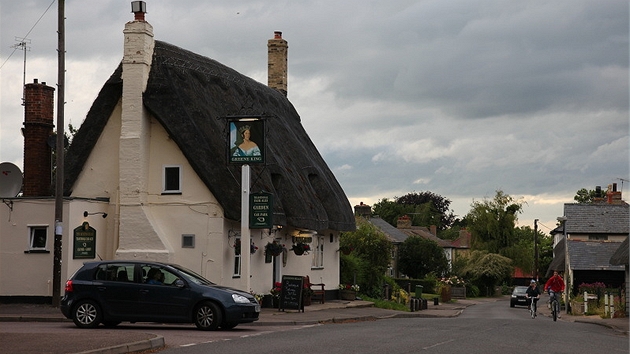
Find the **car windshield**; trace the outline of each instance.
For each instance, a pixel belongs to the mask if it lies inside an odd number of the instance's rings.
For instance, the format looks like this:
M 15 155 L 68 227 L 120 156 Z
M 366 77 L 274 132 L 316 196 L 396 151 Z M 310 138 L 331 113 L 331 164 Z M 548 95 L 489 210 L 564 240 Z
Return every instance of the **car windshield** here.
M 215 284 L 200 275 L 191 270 L 188 269 L 181 266 L 170 265 L 174 268 L 178 270 L 187 281 L 197 284 L 202 285 L 212 285 Z
M 523 286 L 519 286 L 515 288 L 513 293 L 516 294 L 525 294 L 527 289 L 528 288 Z

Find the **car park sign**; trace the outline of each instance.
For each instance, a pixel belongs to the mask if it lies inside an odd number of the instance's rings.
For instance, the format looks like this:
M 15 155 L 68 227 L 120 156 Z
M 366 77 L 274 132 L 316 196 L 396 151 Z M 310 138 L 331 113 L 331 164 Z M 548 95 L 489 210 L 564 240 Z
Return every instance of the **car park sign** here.
M 272 193 L 263 192 L 259 193 L 254 193 L 250 194 L 250 229 L 270 229 L 273 225 L 272 221 L 273 205 L 273 197 Z

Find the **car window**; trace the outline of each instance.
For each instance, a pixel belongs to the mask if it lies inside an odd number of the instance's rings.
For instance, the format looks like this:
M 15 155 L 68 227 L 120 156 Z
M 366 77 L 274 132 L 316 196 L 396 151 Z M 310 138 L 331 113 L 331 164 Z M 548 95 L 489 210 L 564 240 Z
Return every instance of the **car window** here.
M 134 268 L 133 264 L 117 264 L 103 264 L 99 265 L 95 275 L 95 280 L 111 281 L 130 282 L 134 282 Z
M 175 267 L 182 275 L 185 279 L 186 280 L 193 283 L 201 285 L 208 285 L 215 284 L 200 275 L 191 270 L 188 269 L 180 266 L 176 266 L 178 267 Z
M 142 265 L 143 281 L 144 283 L 154 285 L 174 285 L 175 281 L 180 278 L 176 274 L 165 268 L 153 265 Z

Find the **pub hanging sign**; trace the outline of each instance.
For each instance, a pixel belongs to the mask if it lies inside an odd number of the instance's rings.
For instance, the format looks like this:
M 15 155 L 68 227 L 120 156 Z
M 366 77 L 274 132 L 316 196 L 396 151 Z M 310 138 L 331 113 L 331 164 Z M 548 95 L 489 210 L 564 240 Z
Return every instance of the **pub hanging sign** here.
M 258 193 L 254 193 L 250 194 L 250 229 L 271 229 L 273 225 L 272 219 L 273 207 L 273 194 L 265 192 Z
M 228 159 L 230 163 L 250 164 L 251 163 L 265 163 L 265 138 L 264 134 L 265 130 L 264 124 L 264 120 L 257 117 L 242 118 L 231 118 L 228 122 L 229 126 L 228 149 Z
M 73 236 L 73 259 L 95 259 L 96 235 L 96 230 L 90 226 L 88 222 L 84 222 L 82 225 L 74 229 Z

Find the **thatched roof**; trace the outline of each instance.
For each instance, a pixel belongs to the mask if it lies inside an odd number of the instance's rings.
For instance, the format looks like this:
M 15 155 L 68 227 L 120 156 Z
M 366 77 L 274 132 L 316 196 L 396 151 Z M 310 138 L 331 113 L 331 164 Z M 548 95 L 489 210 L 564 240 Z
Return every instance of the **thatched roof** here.
M 274 224 L 286 225 L 313 230 L 331 229 L 341 231 L 355 230 L 355 220 L 351 207 L 343 190 L 312 142 L 301 124 L 299 115 L 284 95 L 213 60 L 160 41 L 156 41 L 149 79 L 143 98 L 145 107 L 162 125 L 181 150 L 193 168 L 224 209 L 225 217 L 234 220 L 240 219 L 240 165 L 227 164 L 227 131 L 226 116 L 253 114 L 265 116 L 267 125 L 266 162 L 264 166 L 252 164 L 252 192 L 266 191 L 274 195 Z M 66 161 L 65 193 L 70 195 L 72 187 L 122 93 L 122 71 L 120 66 L 105 84 L 80 129 L 75 136 Z

